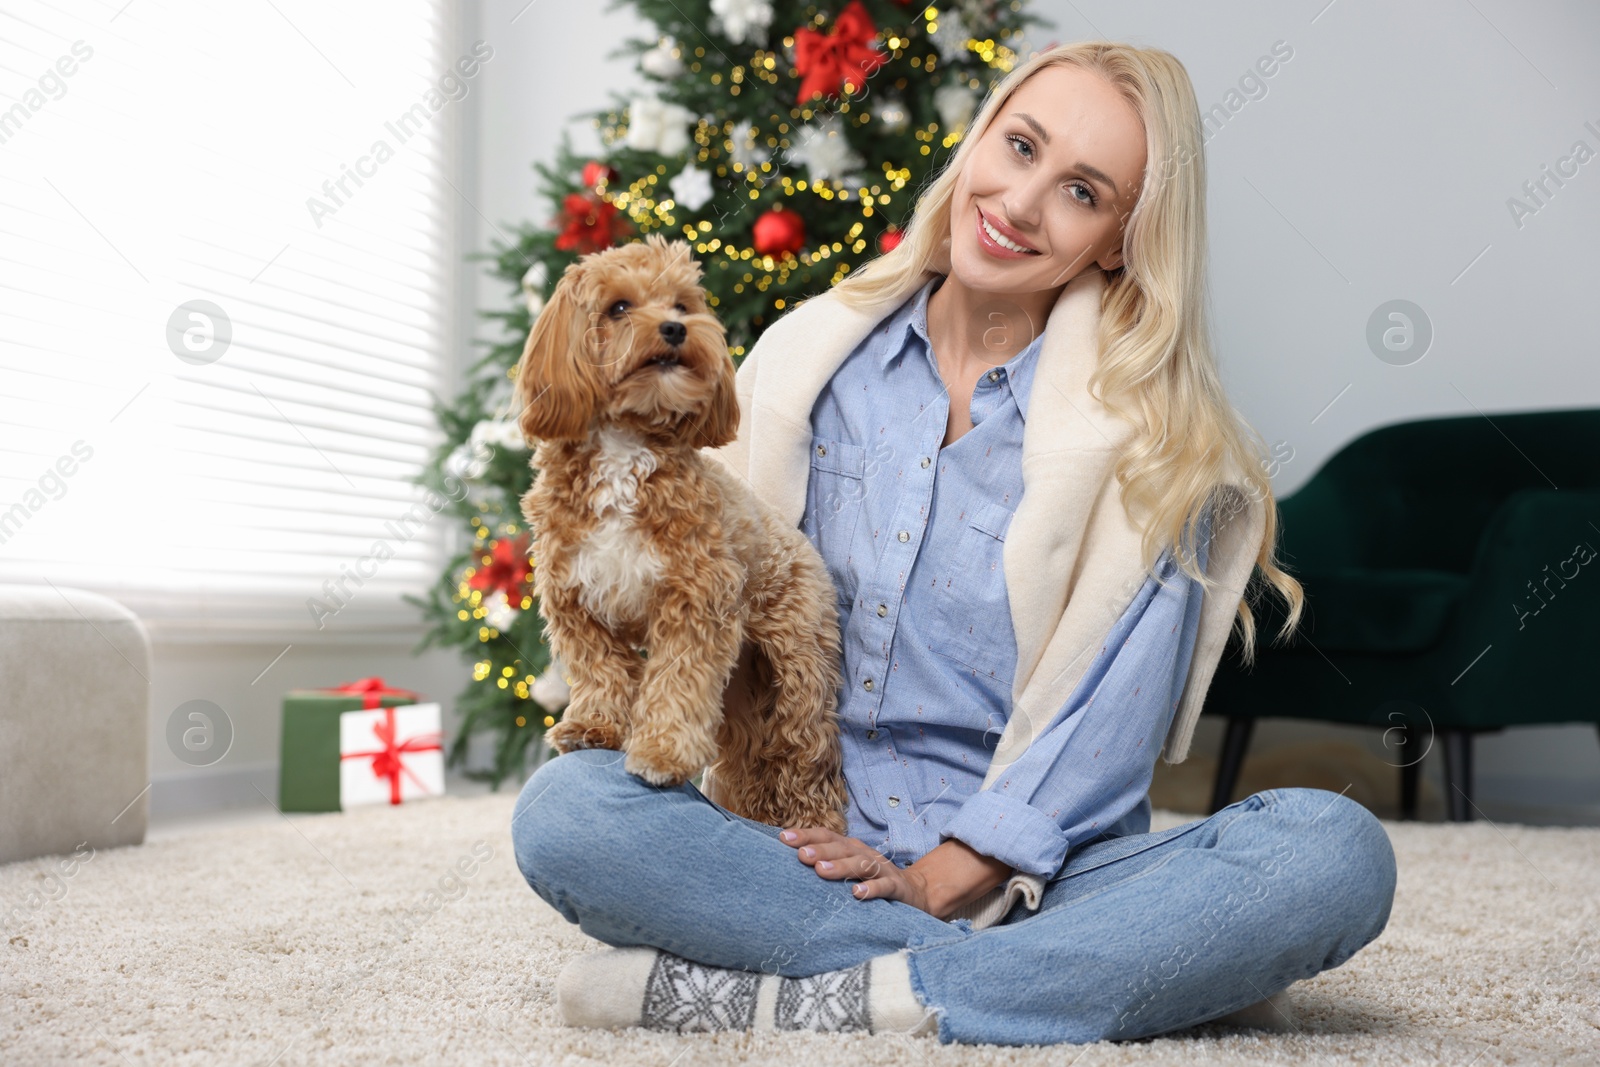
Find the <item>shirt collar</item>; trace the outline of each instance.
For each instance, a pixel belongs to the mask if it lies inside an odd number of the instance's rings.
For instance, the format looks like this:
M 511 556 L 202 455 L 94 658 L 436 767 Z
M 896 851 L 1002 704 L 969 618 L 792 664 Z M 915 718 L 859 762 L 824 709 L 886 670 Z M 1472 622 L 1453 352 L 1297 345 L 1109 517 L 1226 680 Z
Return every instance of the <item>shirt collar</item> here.
M 879 351 L 880 365 L 887 368 L 906 351 L 913 334 L 919 338 L 932 365 L 932 347 L 928 332 L 927 311 L 931 295 L 944 280 L 944 275 L 935 275 L 895 312 L 885 324 L 886 342 Z M 1000 366 L 1005 372 L 1020 413 L 1025 422 L 1037 358 L 1044 336 L 1043 331 L 1026 347 Z

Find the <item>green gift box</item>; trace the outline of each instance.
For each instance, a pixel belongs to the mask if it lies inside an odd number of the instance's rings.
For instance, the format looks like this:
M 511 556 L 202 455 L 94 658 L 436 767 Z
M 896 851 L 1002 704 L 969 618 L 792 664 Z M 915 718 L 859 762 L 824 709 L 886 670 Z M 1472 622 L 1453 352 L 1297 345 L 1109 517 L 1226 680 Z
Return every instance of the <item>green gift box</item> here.
M 290 690 L 284 697 L 280 749 L 279 810 L 286 812 L 324 812 L 340 810 L 340 714 L 347 711 L 416 704 L 420 698 L 412 691 L 387 687 L 381 678 L 371 677 L 329 689 Z

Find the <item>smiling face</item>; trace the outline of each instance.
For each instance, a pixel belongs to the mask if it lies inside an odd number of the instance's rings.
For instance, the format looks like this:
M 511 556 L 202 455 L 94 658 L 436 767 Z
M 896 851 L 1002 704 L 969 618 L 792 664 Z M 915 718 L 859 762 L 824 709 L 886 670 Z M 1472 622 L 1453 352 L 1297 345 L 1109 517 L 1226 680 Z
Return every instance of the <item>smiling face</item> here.
M 1101 75 L 1070 64 L 1042 68 L 1011 94 L 974 147 L 955 183 L 951 204 L 951 270 L 969 289 L 1018 294 L 1058 288 L 1092 265 L 1111 270 L 1121 265 L 1123 228 L 1138 199 L 1146 158 L 1145 130 L 1132 105 Z

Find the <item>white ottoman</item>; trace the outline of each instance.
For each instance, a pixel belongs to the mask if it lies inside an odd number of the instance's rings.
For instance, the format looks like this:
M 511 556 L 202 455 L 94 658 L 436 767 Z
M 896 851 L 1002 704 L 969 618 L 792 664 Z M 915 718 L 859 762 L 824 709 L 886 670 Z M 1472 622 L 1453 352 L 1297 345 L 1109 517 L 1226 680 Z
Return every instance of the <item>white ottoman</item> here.
M 144 625 L 127 608 L 104 596 L 61 586 L 0 585 L 0 863 L 73 851 L 83 844 L 99 848 L 143 843 L 147 826 L 150 645 Z

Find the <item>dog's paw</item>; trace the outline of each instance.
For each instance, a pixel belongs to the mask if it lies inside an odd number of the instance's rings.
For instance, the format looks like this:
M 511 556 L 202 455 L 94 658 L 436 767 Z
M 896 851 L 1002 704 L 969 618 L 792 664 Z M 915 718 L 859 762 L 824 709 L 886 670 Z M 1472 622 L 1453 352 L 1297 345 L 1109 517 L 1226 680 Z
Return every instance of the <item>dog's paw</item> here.
M 568 719 L 564 719 L 546 731 L 546 739 L 558 752 L 563 753 L 583 748 L 593 748 L 619 750 L 622 746 L 622 737 L 616 728 L 606 723 L 588 724 Z
M 686 769 L 648 748 L 635 747 L 627 756 L 624 763 L 625 770 L 656 786 L 677 786 L 690 779 L 698 768 Z

